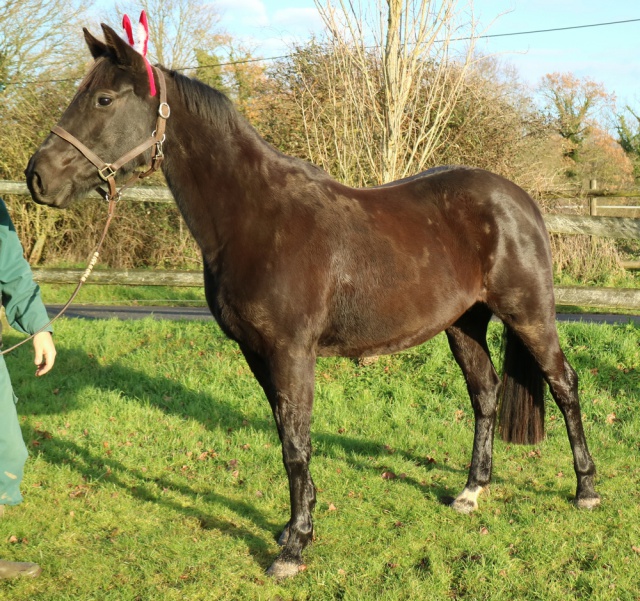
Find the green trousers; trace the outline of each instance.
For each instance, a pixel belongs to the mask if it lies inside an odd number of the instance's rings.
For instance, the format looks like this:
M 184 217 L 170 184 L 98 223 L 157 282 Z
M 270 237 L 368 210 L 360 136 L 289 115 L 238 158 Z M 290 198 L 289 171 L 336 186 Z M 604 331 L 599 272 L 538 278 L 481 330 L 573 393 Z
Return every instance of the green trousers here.
M 24 465 L 28 456 L 27 448 L 24 442 L 16 410 L 17 399 L 13 391 L 8 371 L 3 357 L 0 355 L 0 504 L 13 505 L 20 503 L 22 499 L 20 491 L 20 486 L 23 476 Z

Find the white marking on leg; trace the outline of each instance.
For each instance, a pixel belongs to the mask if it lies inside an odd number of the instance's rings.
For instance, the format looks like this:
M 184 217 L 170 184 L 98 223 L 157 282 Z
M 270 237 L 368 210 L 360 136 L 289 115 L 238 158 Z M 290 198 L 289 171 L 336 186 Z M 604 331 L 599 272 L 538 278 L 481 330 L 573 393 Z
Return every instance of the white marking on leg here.
M 483 487 L 478 486 L 474 488 L 465 487 L 465 488 L 452 503 L 452 507 L 457 511 L 464 514 L 468 514 L 474 511 L 478 508 L 477 498 L 482 491 Z

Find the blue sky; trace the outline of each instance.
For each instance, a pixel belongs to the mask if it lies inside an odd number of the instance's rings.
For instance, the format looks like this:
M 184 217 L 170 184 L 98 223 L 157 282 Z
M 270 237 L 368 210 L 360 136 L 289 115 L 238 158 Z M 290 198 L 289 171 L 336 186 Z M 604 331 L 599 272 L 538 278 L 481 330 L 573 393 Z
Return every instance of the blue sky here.
M 571 72 L 580 77 L 589 77 L 604 84 L 607 90 L 616 94 L 620 105 L 628 104 L 640 108 L 640 21 L 632 23 L 558 32 L 495 38 L 478 41 L 479 51 L 497 55 L 514 66 L 524 82 L 535 85 L 544 74 L 556 71 Z M 474 0 L 474 13 L 482 28 L 488 35 L 634 19 L 640 19 L 640 0 L 618 0 L 606 2 L 599 0 Z M 285 53 L 292 40 L 304 40 L 313 32 L 321 31 L 322 25 L 312 0 L 218 0 L 216 4 L 222 13 L 221 25 L 233 36 L 244 40 L 258 55 L 267 57 Z

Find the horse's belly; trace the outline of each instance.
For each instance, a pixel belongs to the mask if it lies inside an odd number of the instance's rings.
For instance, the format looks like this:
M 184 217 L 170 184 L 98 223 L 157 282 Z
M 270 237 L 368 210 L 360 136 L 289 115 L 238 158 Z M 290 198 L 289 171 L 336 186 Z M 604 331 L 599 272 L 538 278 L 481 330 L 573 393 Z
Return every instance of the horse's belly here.
M 358 357 L 392 353 L 418 345 L 433 337 L 454 323 L 476 300 L 472 295 L 461 292 L 447 296 L 423 292 L 423 299 L 406 297 L 400 294 L 386 296 L 381 299 L 369 298 L 366 302 L 351 304 L 345 299 L 343 306 L 337 306 L 332 320 L 318 341 L 317 355 L 322 356 L 345 356 Z

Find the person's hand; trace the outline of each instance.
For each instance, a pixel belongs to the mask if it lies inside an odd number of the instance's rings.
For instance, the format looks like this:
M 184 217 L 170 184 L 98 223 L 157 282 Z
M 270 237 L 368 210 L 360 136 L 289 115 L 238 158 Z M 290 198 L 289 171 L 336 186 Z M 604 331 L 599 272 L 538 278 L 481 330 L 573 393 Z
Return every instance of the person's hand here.
M 56 351 L 52 336 L 50 332 L 40 332 L 33 337 L 33 342 L 35 353 L 35 359 L 34 361 L 37 367 L 35 375 L 40 377 L 50 371 L 54 364 L 56 355 Z

